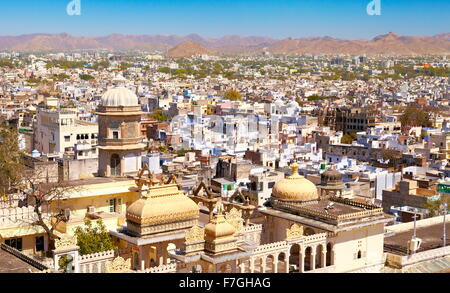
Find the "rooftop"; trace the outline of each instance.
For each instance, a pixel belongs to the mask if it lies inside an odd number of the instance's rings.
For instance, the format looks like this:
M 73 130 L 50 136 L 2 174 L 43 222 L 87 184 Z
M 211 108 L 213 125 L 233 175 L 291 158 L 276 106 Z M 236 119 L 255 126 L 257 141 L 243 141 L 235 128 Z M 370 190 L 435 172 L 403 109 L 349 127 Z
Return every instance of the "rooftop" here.
M 416 228 L 416 236 L 422 240 L 422 244 L 417 252 L 421 252 L 424 251 L 438 248 L 442 246 L 443 223 L 439 223 L 434 225 Z M 407 246 L 408 242 L 413 236 L 413 229 L 405 231 L 396 233 L 393 236 L 387 237 L 384 239 L 385 250 L 391 252 L 398 254 L 407 255 Z M 448 247 L 450 244 L 450 224 L 447 223 L 446 227 L 447 243 Z
M 26 273 L 35 272 L 40 271 L 27 263 L 21 260 L 17 257 L 1 249 L 0 250 L 0 273 Z

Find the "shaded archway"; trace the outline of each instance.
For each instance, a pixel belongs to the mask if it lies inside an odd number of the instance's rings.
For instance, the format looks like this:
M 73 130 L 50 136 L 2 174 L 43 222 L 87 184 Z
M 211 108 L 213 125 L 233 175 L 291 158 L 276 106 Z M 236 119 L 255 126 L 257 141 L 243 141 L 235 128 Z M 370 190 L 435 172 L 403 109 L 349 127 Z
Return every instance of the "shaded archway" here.
M 333 245 L 332 243 L 328 243 L 326 249 L 326 266 L 330 266 L 334 264 L 333 261 Z
M 304 235 L 307 236 L 313 235 L 316 234 L 314 230 L 311 228 L 307 227 L 305 230 Z
M 315 269 L 317 269 L 322 267 L 322 257 L 323 247 L 322 245 L 318 245 L 316 248 L 315 259 Z
M 299 244 L 295 244 L 290 247 L 289 261 L 289 270 L 292 272 L 299 272 L 300 258 L 300 245 Z
M 307 247 L 305 251 L 304 262 L 304 271 L 308 271 L 312 270 L 311 258 L 312 254 L 312 249 L 311 247 Z
M 286 254 L 283 252 L 278 255 L 278 270 L 277 268 L 278 273 L 288 273 L 288 270 L 286 270 L 287 265 L 286 264 L 287 261 Z
M 121 162 L 120 164 L 120 156 L 117 154 L 113 154 L 111 157 L 111 163 L 110 161 L 111 171 L 111 176 L 118 176 L 122 175 L 120 173 Z
M 219 273 L 232 273 L 232 268 L 230 264 L 224 264 L 220 266 L 219 269 Z
M 266 266 L 265 272 L 268 273 L 275 273 L 277 270 L 277 261 L 273 255 L 268 255 L 266 258 L 266 262 L 265 266 Z

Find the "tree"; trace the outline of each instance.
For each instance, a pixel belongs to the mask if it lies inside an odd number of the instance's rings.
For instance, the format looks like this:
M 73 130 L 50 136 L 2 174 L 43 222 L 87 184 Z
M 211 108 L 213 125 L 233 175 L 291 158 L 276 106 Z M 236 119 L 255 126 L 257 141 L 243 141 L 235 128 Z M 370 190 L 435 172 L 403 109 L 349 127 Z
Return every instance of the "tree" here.
M 85 81 L 89 81 L 95 79 L 93 76 L 86 74 L 81 74 L 79 75 L 80 79 L 81 79 Z
M 157 110 L 150 114 L 149 113 L 149 118 L 156 120 L 160 123 L 164 122 L 169 120 L 170 118 L 169 116 L 165 114 L 163 110 Z
M 76 228 L 74 233 L 77 238 L 77 244 L 80 248 L 79 251 L 80 255 L 85 255 L 105 251 L 114 250 L 118 248 L 113 244 L 112 239 L 103 222 L 100 220 L 97 221 L 95 227 L 91 220 L 86 220 L 84 227 L 80 226 Z
M 402 127 L 409 126 L 414 126 L 431 127 L 432 125 L 430 118 L 429 112 L 425 111 L 423 109 L 416 107 L 407 107 L 404 111 L 402 115 L 400 117 L 400 121 L 402 125 Z
M 346 144 L 352 144 L 352 142 L 356 140 L 357 136 L 356 138 L 356 133 L 353 132 L 351 133 L 346 134 L 342 137 L 341 142 L 341 143 Z
M 445 201 L 448 205 L 449 201 L 449 197 L 442 197 L 437 200 L 434 200 L 428 199 L 426 203 L 424 204 L 423 208 L 428 210 L 428 217 L 434 217 L 440 215 L 442 207 L 442 205 Z
M 55 232 L 60 224 L 68 222 L 69 219 L 65 212 L 60 206 L 62 201 L 69 198 L 72 193 L 81 191 L 81 188 L 73 185 L 69 182 L 48 182 L 48 179 L 44 174 L 46 170 L 26 170 L 22 175 L 22 187 L 19 191 L 26 197 L 28 205 L 35 207 L 34 208 L 34 212 L 36 216 L 30 224 L 34 226 L 38 226 L 43 228 L 49 240 L 49 249 L 54 249 L 54 241 L 59 238 L 55 233 Z
M 18 142 L 19 142 L 18 134 L 17 130 L 11 128 L 3 122 L 0 126 L 0 195 L 5 199 L 9 195 L 17 190 L 22 181 L 22 174 L 24 167 L 22 163 L 22 153 L 19 148 Z
M 242 96 L 241 93 L 234 89 L 229 89 L 231 90 L 227 90 L 224 94 L 224 98 L 233 101 L 238 101 L 242 100 Z
M 50 249 L 54 248 L 54 240 L 58 238 L 55 232 L 56 228 L 63 222 L 69 221 L 63 210 L 59 208 L 61 201 L 68 198 L 71 193 L 81 189 L 72 185 L 68 182 L 50 182 L 46 175 L 46 169 L 35 169 L 27 168 L 23 163 L 23 155 L 18 146 L 18 134 L 16 130 L 10 128 L 5 124 L 0 125 L 0 135 L 1 139 L 0 146 L 0 186 L 3 198 L 7 200 L 12 199 L 12 195 L 16 193 L 24 195 L 27 205 L 33 206 L 35 215 L 28 224 L 36 226 L 42 227 L 47 235 Z

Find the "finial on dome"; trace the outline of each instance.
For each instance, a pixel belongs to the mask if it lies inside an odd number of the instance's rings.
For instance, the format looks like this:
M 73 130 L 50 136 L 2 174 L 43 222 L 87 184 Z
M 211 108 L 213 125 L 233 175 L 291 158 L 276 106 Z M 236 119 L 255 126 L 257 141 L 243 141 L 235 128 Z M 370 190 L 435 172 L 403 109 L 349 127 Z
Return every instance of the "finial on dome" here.
M 218 215 L 223 215 L 224 210 L 224 206 L 221 200 L 219 200 L 216 205 L 216 211 Z
M 294 163 L 290 165 L 292 171 L 292 175 L 298 175 L 298 173 L 299 167 L 297 163 Z

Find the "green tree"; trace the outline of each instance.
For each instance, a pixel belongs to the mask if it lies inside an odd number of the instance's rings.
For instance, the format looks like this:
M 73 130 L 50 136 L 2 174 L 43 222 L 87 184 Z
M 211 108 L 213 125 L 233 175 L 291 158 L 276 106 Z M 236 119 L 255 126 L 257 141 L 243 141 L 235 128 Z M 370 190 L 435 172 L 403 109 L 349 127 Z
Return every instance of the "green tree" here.
M 81 74 L 79 75 L 80 79 L 87 81 L 89 81 L 95 79 L 93 76 L 86 74 Z
M 59 271 L 60 269 L 63 273 L 67 273 L 68 271 L 68 267 L 71 262 L 72 264 L 72 260 L 71 260 L 68 255 L 63 255 L 58 261 Z
M 427 201 L 424 205 L 423 208 L 428 210 L 428 217 L 434 217 L 440 215 L 442 212 L 442 205 L 445 201 L 448 205 L 449 203 L 449 197 L 442 197 L 437 200 L 433 200 L 429 199 Z
M 341 143 L 346 144 L 352 144 L 352 142 L 356 140 L 357 136 L 356 138 L 356 133 L 353 132 L 351 133 L 346 134 L 342 137 L 341 142 Z
M 167 153 L 168 152 L 168 148 L 165 146 L 159 146 L 158 149 L 159 152 L 162 153 Z
M 183 156 L 187 153 L 192 151 L 190 150 L 182 149 L 175 152 L 175 154 L 179 157 Z
M 150 119 L 152 119 L 156 120 L 160 123 L 164 122 L 169 120 L 170 118 L 169 116 L 165 114 L 163 110 L 155 110 L 154 112 L 148 115 Z
M 317 95 L 312 95 L 308 97 L 307 96 L 308 101 L 315 101 L 328 99 L 328 97 L 321 96 Z
M 19 148 L 18 141 L 19 143 L 18 135 L 18 131 L 10 127 L 5 123 L 0 124 L 0 194 L 3 200 L 16 189 L 17 189 L 22 182 L 22 174 L 24 167 L 22 163 L 22 153 Z
M 242 100 L 242 96 L 241 93 L 234 89 L 229 89 L 231 90 L 227 90 L 224 94 L 224 98 L 233 101 L 238 101 Z
M 86 220 L 84 228 L 80 226 L 75 229 L 75 236 L 77 236 L 77 244 L 80 248 L 79 251 L 80 255 L 85 255 L 105 251 L 118 249 L 113 243 L 110 235 L 102 221 L 103 220 L 97 220 L 95 227 L 90 220 Z

